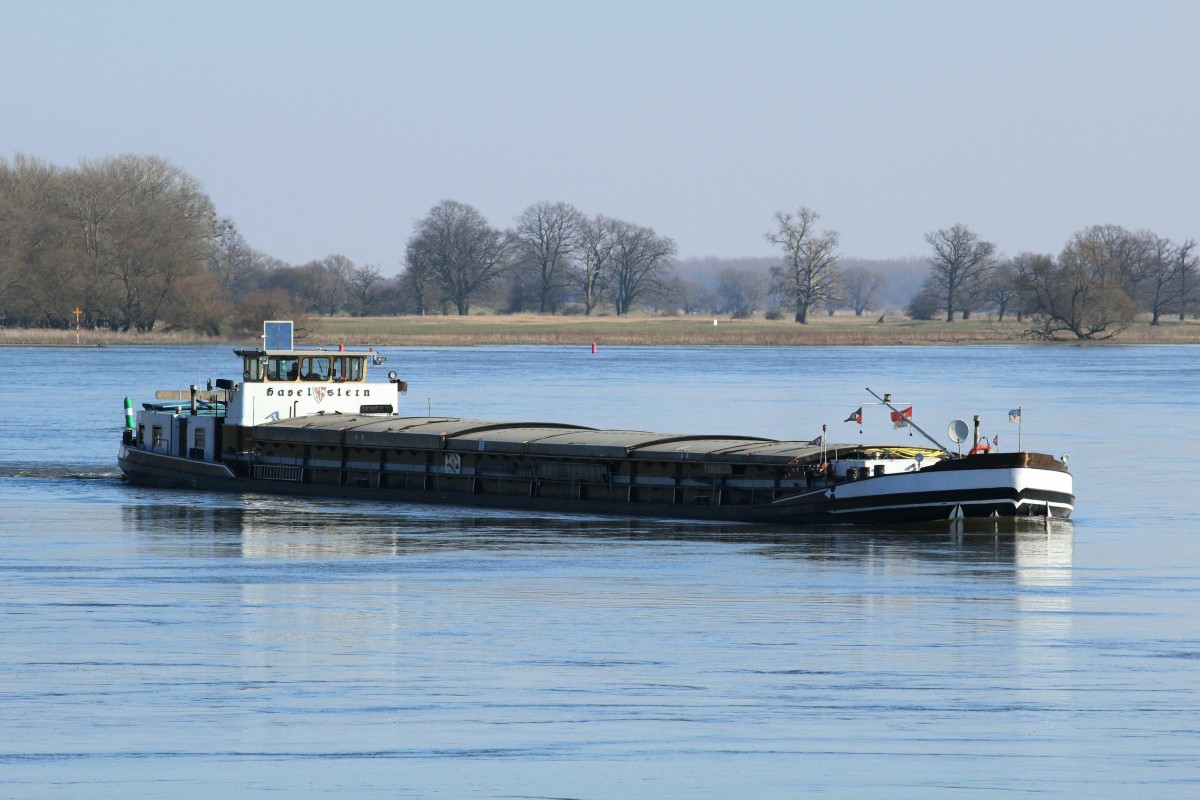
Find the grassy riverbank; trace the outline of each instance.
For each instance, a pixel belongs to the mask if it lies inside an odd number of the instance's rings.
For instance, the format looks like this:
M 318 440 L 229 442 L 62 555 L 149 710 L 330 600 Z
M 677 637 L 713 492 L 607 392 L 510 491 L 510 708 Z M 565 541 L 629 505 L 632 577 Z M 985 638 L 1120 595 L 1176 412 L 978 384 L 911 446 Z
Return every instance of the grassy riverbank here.
M 351 317 L 313 318 L 307 323 L 307 342 L 394 346 L 561 345 L 646 345 L 650 346 L 749 345 L 771 346 L 946 345 L 1037 343 L 1041 341 L 1027 334 L 1028 323 L 979 319 L 952 322 L 916 321 L 901 317 L 888 317 L 880 324 L 875 317 L 819 317 L 802 326 L 787 320 L 735 320 L 707 317 L 568 317 L 523 314 L 506 316 Z M 190 344 L 220 342 L 250 343 L 253 336 L 206 337 L 184 332 L 138 334 L 83 330 L 79 338 L 81 346 L 132 344 Z M 1154 327 L 1141 321 L 1110 342 L 1116 344 L 1200 344 L 1200 322 L 1171 320 Z M 76 332 L 9 329 L 0 331 L 0 345 L 75 346 Z
M 540 344 L 561 345 L 619 344 L 624 345 L 750 345 L 785 346 L 922 345 L 1029 343 L 1038 341 L 1027 334 L 1028 323 L 980 319 L 954 322 L 916 321 L 901 317 L 889 317 L 877 324 L 877 318 L 846 316 L 820 317 L 803 326 L 787 320 L 733 320 L 705 317 L 551 317 L 536 315 L 502 316 L 359 318 L 325 318 L 314 321 L 314 341 L 385 345 L 448 346 Z M 1118 337 L 1114 343 L 1200 343 L 1200 321 L 1173 322 L 1154 327 L 1141 323 Z

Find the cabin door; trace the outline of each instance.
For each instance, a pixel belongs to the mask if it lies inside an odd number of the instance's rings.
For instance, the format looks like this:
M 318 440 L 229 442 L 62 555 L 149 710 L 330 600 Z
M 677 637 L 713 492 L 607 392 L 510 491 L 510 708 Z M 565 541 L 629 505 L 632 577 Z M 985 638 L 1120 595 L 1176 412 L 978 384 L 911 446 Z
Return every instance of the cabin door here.
M 178 421 L 177 450 L 178 457 L 186 457 L 187 453 L 187 435 L 188 423 L 187 418 L 181 417 Z

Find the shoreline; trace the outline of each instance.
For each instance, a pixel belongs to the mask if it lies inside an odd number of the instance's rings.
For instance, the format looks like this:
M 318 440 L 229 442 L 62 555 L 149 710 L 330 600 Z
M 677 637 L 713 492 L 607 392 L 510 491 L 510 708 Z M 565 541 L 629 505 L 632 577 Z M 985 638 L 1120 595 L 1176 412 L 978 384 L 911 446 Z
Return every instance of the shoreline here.
M 297 324 L 307 342 L 385 347 L 554 346 L 680 346 L 765 346 L 794 347 L 879 346 L 1066 345 L 1200 344 L 1200 320 L 1168 321 L 1153 327 L 1141 321 L 1112 339 L 1101 341 L 1043 340 L 1028 332 L 1028 323 L 982 319 L 943 321 L 916 321 L 898 316 L 878 320 L 851 316 L 824 317 L 803 326 L 787 320 L 737 320 L 706 317 L 570 317 L 525 314 L 508 316 L 346 317 L 314 318 Z M 213 337 L 186 332 L 118 333 L 106 331 L 83 331 L 77 344 L 75 330 L 0 329 L 0 347 L 90 348 L 129 345 L 247 344 L 257 338 L 250 334 Z

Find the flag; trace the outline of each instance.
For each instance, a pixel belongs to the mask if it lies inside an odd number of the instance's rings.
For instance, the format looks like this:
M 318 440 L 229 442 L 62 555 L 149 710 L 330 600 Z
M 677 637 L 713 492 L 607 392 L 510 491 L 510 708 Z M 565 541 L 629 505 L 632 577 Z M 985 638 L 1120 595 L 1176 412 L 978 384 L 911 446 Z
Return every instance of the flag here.
M 1011 409 L 1008 413 L 1008 418 L 1010 423 L 1014 423 L 1021 424 L 1021 410 L 1019 407 L 1015 409 Z
M 823 442 L 824 434 L 821 434 L 812 440 L 807 443 L 810 446 L 820 446 Z
M 856 410 L 843 422 L 855 422 L 862 425 L 863 415 L 863 410 L 861 406 Z
M 993 439 L 992 443 L 993 447 L 998 447 L 998 443 L 999 437 L 997 433 L 993 438 Z
M 912 407 L 910 406 L 900 411 L 893 411 L 891 414 L 891 419 L 895 428 L 900 428 L 909 425 L 909 420 L 912 416 Z

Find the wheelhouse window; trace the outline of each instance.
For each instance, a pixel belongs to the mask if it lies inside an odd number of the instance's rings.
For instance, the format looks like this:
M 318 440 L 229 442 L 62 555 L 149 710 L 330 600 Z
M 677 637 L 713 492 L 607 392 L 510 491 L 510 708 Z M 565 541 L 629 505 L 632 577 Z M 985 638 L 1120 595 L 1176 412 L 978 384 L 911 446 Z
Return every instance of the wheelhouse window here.
M 331 359 L 328 357 L 303 357 L 300 371 L 302 380 L 321 381 L 328 381 L 330 378 Z
M 333 381 L 362 381 L 364 374 L 364 357 L 338 356 L 333 359 Z
M 265 366 L 266 360 L 256 355 L 252 355 L 244 357 L 244 364 L 243 377 L 245 382 L 261 382 L 263 379 L 263 371 Z
M 244 360 L 243 377 L 246 382 L 277 381 L 349 381 L 362 382 L 365 378 L 365 357 L 344 355 L 245 355 Z
M 300 357 L 292 356 L 272 356 L 268 359 L 267 372 L 267 379 L 273 381 L 292 381 L 298 379 Z

